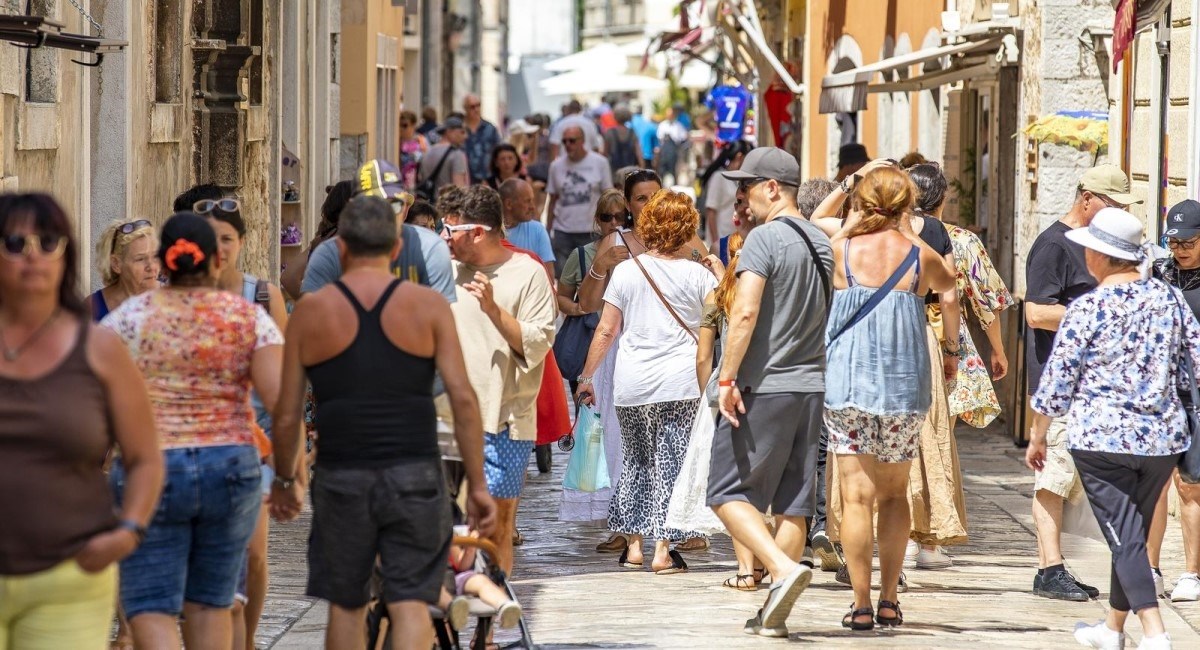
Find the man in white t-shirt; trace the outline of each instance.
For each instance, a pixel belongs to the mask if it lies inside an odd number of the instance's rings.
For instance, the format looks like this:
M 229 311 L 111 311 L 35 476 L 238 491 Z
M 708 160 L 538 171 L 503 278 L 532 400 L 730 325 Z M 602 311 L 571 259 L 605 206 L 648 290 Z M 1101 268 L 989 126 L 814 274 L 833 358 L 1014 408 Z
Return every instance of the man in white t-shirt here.
M 561 267 L 572 251 L 591 242 L 593 238 L 593 223 L 596 206 L 600 195 L 603 191 L 612 187 L 612 179 L 607 159 L 600 155 L 587 149 L 584 143 L 584 132 L 580 127 L 570 126 L 564 130 L 562 141 L 567 155 L 556 159 L 550 165 L 546 191 L 549 196 L 547 228 L 551 233 L 557 272 L 561 272 Z

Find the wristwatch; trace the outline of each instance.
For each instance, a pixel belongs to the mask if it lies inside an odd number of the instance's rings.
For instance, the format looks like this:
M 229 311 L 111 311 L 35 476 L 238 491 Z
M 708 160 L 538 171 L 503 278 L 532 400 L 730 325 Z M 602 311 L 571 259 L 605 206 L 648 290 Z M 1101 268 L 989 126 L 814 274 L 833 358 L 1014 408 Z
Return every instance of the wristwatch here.
M 117 523 L 116 530 L 127 530 L 133 533 L 139 546 L 145 539 L 147 532 L 146 527 L 131 519 L 122 519 Z
M 280 487 L 282 489 L 287 490 L 291 488 L 296 482 L 295 478 L 286 478 L 278 474 L 276 474 L 272 481 L 272 485 Z
M 840 184 L 843 193 L 848 194 L 852 191 L 857 181 L 855 180 L 858 178 L 856 174 L 851 174 L 843 179 Z

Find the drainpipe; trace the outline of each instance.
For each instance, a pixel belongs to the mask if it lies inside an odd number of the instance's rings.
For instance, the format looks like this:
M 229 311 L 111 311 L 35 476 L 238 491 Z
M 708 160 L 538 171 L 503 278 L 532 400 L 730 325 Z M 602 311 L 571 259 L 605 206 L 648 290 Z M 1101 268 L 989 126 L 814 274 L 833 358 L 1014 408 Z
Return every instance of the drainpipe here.
M 1170 56 L 1171 4 L 1168 4 L 1154 27 L 1154 36 L 1156 52 L 1158 59 L 1152 80 L 1154 91 L 1151 100 L 1153 119 L 1153 126 L 1150 157 L 1153 165 L 1150 170 L 1147 212 L 1152 241 L 1157 241 L 1161 236 L 1162 224 L 1166 198 L 1166 188 L 1169 171 L 1167 161 L 1168 153 L 1167 132 L 1169 101 L 1169 74 Z

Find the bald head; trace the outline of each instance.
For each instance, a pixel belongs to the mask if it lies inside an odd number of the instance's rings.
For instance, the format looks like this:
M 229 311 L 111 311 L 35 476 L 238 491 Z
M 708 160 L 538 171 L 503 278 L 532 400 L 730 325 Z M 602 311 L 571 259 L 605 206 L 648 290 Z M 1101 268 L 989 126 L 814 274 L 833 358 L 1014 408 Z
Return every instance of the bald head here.
M 534 194 L 532 186 L 526 181 L 518 178 L 510 178 L 499 186 L 498 191 L 502 201 L 504 221 L 506 226 L 511 227 L 534 218 Z
M 573 125 L 567 127 L 563 130 L 562 137 L 562 145 L 570 159 L 577 162 L 586 156 L 586 149 L 584 141 L 585 136 L 582 127 Z

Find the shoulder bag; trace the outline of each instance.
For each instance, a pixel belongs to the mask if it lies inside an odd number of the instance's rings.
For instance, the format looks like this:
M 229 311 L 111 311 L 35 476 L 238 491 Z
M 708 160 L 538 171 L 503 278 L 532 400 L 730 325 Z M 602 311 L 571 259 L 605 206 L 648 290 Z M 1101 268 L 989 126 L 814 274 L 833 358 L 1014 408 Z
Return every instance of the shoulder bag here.
M 458 150 L 457 147 L 451 146 L 441 158 L 430 175 L 419 182 L 414 190 L 414 194 L 418 197 L 429 202 L 436 202 L 438 192 L 437 180 L 441 170 L 449 158 Z
M 559 369 L 563 376 L 573 381 L 582 374 L 593 336 L 599 321 L 599 313 L 591 313 L 580 316 L 569 316 L 565 318 L 553 344 L 553 352 Z M 581 275 L 580 285 L 588 269 L 584 253 L 584 246 L 579 246 L 577 250 Z M 578 299 L 578 289 L 574 298 Z
M 638 258 L 640 256 L 633 256 L 632 258 L 648 281 L 651 287 L 661 302 L 676 321 L 694 342 L 698 344 L 698 338 L 686 324 L 669 303 L 653 279 L 642 264 Z

